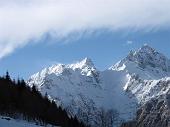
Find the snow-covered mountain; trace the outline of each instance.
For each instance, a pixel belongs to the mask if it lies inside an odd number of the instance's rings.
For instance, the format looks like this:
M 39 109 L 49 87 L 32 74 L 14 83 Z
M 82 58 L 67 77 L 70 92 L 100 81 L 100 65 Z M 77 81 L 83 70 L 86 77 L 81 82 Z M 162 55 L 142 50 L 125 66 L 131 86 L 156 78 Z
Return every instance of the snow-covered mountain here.
M 56 103 L 63 106 L 72 115 L 77 115 L 79 119 L 93 126 L 103 127 L 118 126 L 122 121 L 127 121 L 133 119 L 135 116 L 136 110 L 140 104 L 145 104 L 149 100 L 157 96 L 165 94 L 170 88 L 170 68 L 170 60 L 163 55 L 147 45 L 144 45 L 143 47 L 135 51 L 131 51 L 126 58 L 125 58 L 109 68 L 108 70 L 102 71 L 97 70 L 92 61 L 88 57 L 79 62 L 72 64 L 65 65 L 63 64 L 59 64 L 46 68 L 39 72 L 31 76 L 27 83 L 31 87 L 34 83 L 43 94 L 48 94 L 49 98 L 56 100 Z
M 115 71 L 109 70 L 102 72 L 98 71 L 92 62 L 89 58 L 86 58 L 81 61 L 76 63 L 67 65 L 61 64 L 54 65 L 48 68 L 43 69 L 42 71 L 35 74 L 28 80 L 28 83 L 31 87 L 34 83 L 43 94 L 48 94 L 50 99 L 55 99 L 57 103 L 65 108 L 73 115 L 78 115 L 78 119 L 79 118 L 87 123 L 98 126 L 100 124 L 102 116 L 97 114 L 103 113 L 108 114 L 114 116 L 118 113 L 120 114 L 119 118 L 114 118 L 119 120 L 125 119 L 129 120 L 134 116 L 135 110 L 136 105 L 135 100 L 129 98 L 123 90 L 124 84 L 128 81 L 128 77 L 123 73 Z
M 170 76 L 170 60 L 167 58 L 162 54 L 156 51 L 156 50 L 145 44 L 144 46 L 136 51 L 130 51 L 130 52 L 127 57 L 120 61 L 115 65 L 113 65 L 110 69 L 114 70 L 121 71 L 121 70 L 129 72 L 131 74 L 133 73 L 143 79 L 158 79 L 163 78 L 169 76 Z

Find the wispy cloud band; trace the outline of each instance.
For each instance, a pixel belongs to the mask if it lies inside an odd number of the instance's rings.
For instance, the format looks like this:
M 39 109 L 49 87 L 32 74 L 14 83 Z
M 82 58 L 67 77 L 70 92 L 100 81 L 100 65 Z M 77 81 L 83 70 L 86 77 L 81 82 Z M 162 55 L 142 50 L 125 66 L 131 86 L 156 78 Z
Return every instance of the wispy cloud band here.
M 80 32 L 86 30 L 93 30 L 102 28 L 106 28 L 112 30 L 124 29 L 128 28 L 136 30 L 141 30 L 162 29 L 170 26 L 170 7 L 169 9 L 170 1 L 168 0 L 10 0 L 6 1 L 4 0 L 0 0 L 0 57 L 1 58 L 10 53 L 15 49 L 28 43 L 30 39 L 38 39 L 47 32 L 52 34 L 52 36 L 57 37 L 64 37 L 73 32 Z

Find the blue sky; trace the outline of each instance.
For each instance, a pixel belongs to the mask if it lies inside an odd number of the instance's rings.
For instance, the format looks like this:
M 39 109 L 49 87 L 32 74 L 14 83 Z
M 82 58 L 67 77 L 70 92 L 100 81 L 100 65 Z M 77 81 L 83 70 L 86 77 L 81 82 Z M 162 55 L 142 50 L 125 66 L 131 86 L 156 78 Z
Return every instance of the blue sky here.
M 147 43 L 159 51 L 163 53 L 168 57 L 170 57 L 169 44 L 170 36 L 170 7 L 169 9 L 170 1 L 168 0 L 21 0 L 0 0 L 0 74 L 3 75 L 8 70 L 15 78 L 20 77 L 27 79 L 29 76 L 45 67 L 55 63 L 71 63 L 87 57 L 91 58 L 98 69 L 103 70 L 109 67 L 127 55 L 129 51 L 140 48 L 143 44 Z
M 11 54 L 5 57 L 0 60 L 0 75 L 4 74 L 7 69 L 15 78 L 20 77 L 26 79 L 32 74 L 39 71 L 43 68 L 51 65 L 57 63 L 65 63 L 65 64 L 74 62 L 82 59 L 86 57 L 91 58 L 96 66 L 99 70 L 103 70 L 109 67 L 126 56 L 130 50 L 134 50 L 140 48 L 143 44 L 147 43 L 148 44 L 159 51 L 164 54 L 168 57 L 170 57 L 169 43 L 170 37 L 170 30 L 146 32 L 139 31 L 137 32 L 130 32 L 127 30 L 117 32 L 113 32 L 105 30 L 99 30 L 91 34 L 83 34 L 80 38 L 76 39 L 76 34 L 71 40 L 67 41 L 63 39 L 61 40 L 56 40 L 52 38 L 48 37 L 49 38 L 44 38 L 38 43 L 31 43 L 23 47 L 16 50 Z M 44 43 L 48 41 L 51 43 Z

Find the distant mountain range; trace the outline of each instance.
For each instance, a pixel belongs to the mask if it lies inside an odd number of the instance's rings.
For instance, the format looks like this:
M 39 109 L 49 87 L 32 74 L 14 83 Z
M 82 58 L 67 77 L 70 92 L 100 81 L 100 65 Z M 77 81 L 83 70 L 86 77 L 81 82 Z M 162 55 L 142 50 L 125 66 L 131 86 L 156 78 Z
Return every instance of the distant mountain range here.
M 169 98 L 170 84 L 170 61 L 168 58 L 151 47 L 146 44 L 139 49 L 135 51 L 131 51 L 126 57 L 118 62 L 114 65 L 107 69 L 103 71 L 98 70 L 93 63 L 91 59 L 87 58 L 83 59 L 82 61 L 71 64 L 59 64 L 48 67 L 37 73 L 31 76 L 27 82 L 30 87 L 36 85 L 38 89 L 43 95 L 47 94 L 49 99 L 55 100 L 56 103 L 66 109 L 69 114 L 73 116 L 76 115 L 78 119 L 94 127 L 116 127 L 120 126 L 129 127 L 133 126 L 136 127 L 168 127 L 169 110 L 170 102 Z M 159 114 L 159 116 L 153 116 L 154 112 L 157 114 L 161 112 L 165 115 Z M 150 108 L 146 109 L 149 105 Z

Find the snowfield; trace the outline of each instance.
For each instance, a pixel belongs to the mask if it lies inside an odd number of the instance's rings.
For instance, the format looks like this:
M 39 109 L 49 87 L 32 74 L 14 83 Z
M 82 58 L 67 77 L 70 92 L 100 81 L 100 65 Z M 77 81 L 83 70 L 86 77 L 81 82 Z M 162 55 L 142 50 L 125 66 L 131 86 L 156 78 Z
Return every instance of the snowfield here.
M 39 125 L 36 125 L 36 123 L 33 123 L 22 120 L 16 120 L 9 117 L 1 116 L 0 117 L 0 127 L 43 127 Z M 55 126 L 48 125 L 45 127 L 53 127 Z

